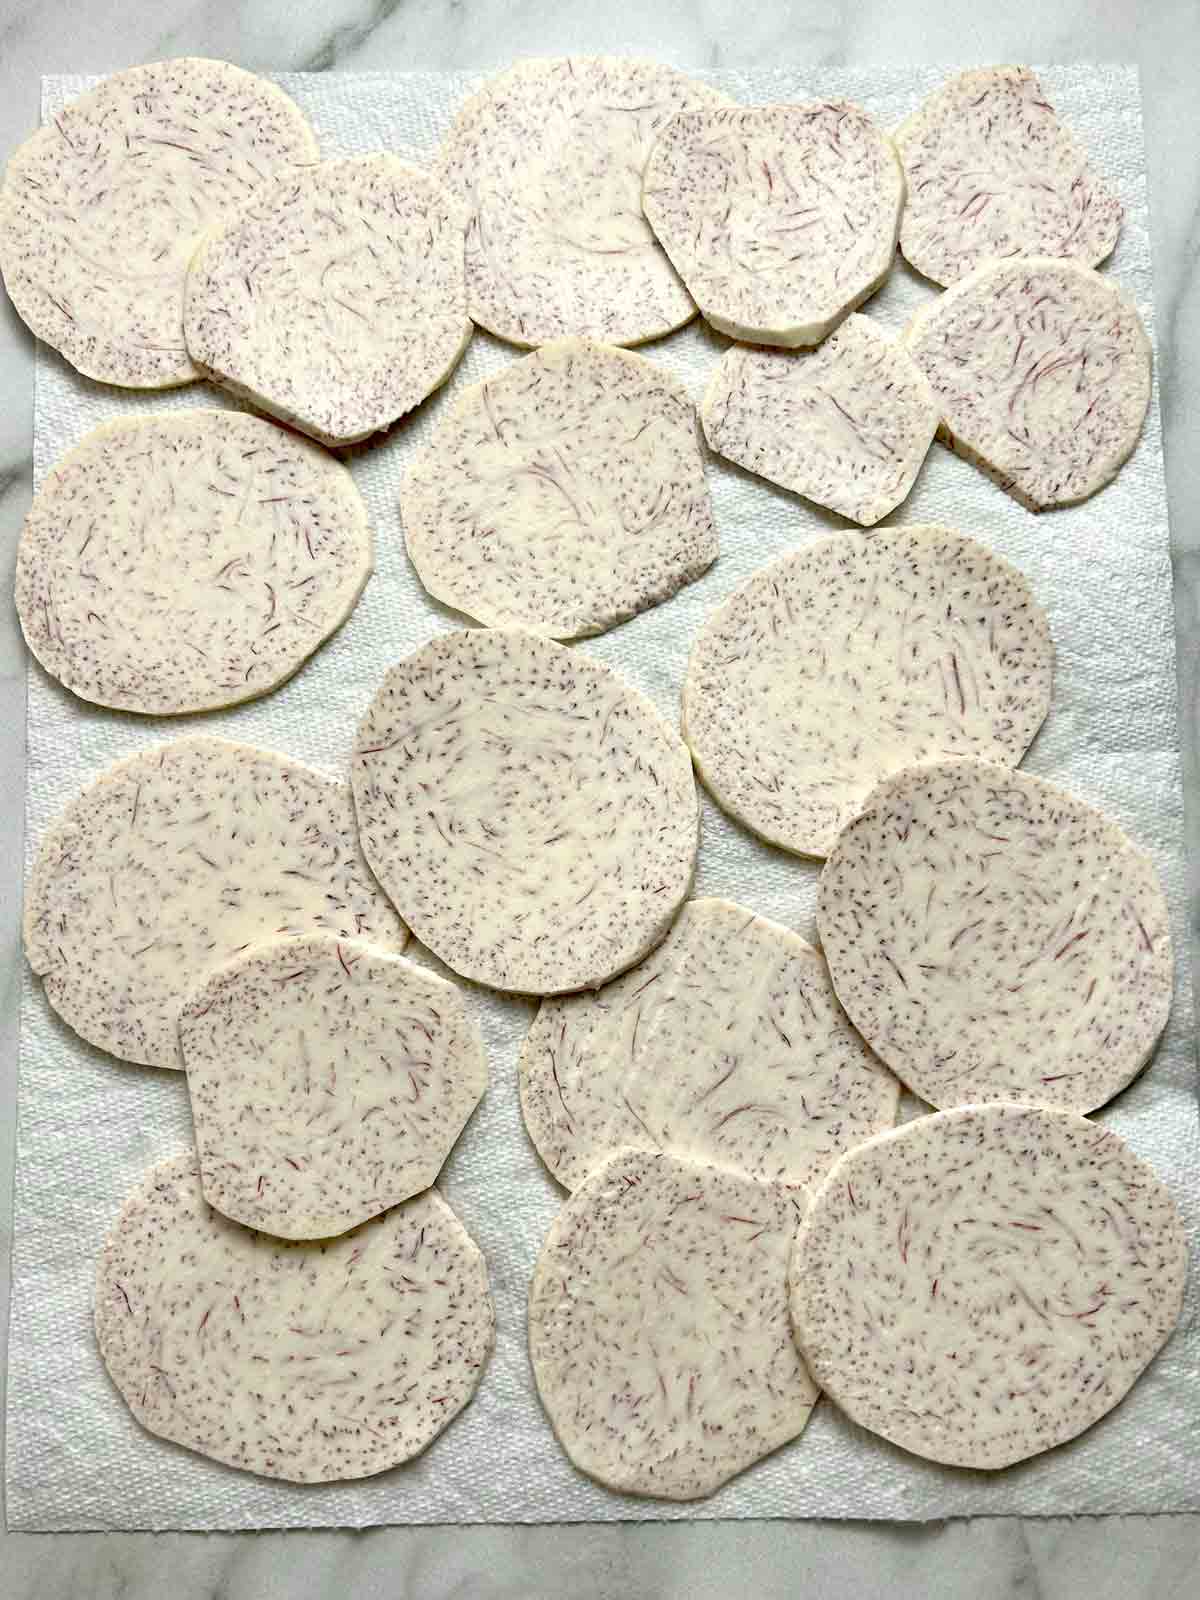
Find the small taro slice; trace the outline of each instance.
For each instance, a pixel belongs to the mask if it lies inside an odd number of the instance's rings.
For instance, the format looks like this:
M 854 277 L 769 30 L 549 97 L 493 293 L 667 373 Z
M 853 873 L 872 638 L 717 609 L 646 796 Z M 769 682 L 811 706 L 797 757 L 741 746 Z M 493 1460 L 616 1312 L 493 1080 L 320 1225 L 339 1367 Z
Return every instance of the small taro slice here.
M 1054 654 L 1046 618 L 1020 573 L 972 539 L 938 525 L 916 525 L 820 539 L 761 570 L 712 615 L 692 648 L 683 694 L 684 732 L 704 781 L 723 807 L 764 839 L 800 853 L 824 856 L 880 778 L 911 763 L 946 756 L 974 756 L 1013 766 L 1020 760 L 1049 709 Z
M 522 1108 L 529 1133 L 550 1171 L 565 1187 L 575 1189 L 600 1161 L 618 1147 L 666 1148 L 684 1157 L 715 1162 L 759 1179 L 810 1185 L 846 1147 L 894 1124 L 900 1085 L 863 1044 L 836 1000 L 821 953 L 789 930 L 729 901 L 701 898 L 685 905 L 666 940 L 643 963 L 597 992 L 544 1001 L 522 1048 L 519 1068 Z
M 481 1039 L 455 986 L 393 953 L 360 941 L 324 935 L 257 944 L 209 977 L 182 1007 L 180 1034 L 205 1197 L 212 1206 L 240 1223 L 286 1238 L 311 1239 L 339 1234 L 430 1186 L 487 1085 L 487 1067 Z
M 900 249 L 911 264 L 938 284 L 949 285 L 987 259 L 1018 256 L 1069 257 L 1094 267 L 1111 253 L 1121 228 L 1122 206 L 1113 191 L 1093 172 L 1082 148 L 1057 116 L 1035 74 L 1029 68 L 1008 66 L 967 71 L 947 81 L 893 134 L 908 184 L 900 235 Z
M 86 376 L 115 385 L 153 388 L 184 384 L 201 376 L 187 354 L 182 328 L 184 287 L 189 261 L 203 232 L 258 195 L 276 180 L 289 178 L 319 157 L 315 136 L 296 105 L 275 86 L 224 61 L 184 58 L 137 66 L 113 75 L 69 106 L 19 147 L 8 163 L 0 199 L 0 266 L 9 295 L 26 324 Z
M 605 1160 L 567 1200 L 548 1234 L 534 1270 L 529 1302 L 529 1354 L 541 1398 L 561 1445 L 575 1465 L 615 1491 L 679 1500 L 700 1498 L 804 1430 L 818 1392 L 797 1350 L 789 1322 L 787 1284 L 789 1253 L 803 1204 L 790 1188 L 664 1153 L 623 1149 Z
M 1188 1255 L 1184 1224 L 1166 1187 L 1117 1135 L 1071 1112 L 997 1104 L 940 1112 L 871 1139 L 841 1158 L 816 1194 L 796 1238 L 791 1272 L 791 1307 L 796 1335 L 816 1381 L 854 1421 L 918 1455 L 946 1464 L 981 1469 L 1003 1468 L 1076 1437 L 1117 1404 L 1170 1335 L 1181 1310 Z
M 129 1061 L 182 1069 L 176 1024 L 183 999 L 217 966 L 249 946 L 273 937 L 329 932 L 402 949 L 407 933 L 373 881 L 359 851 L 349 787 L 277 754 L 204 735 L 167 742 L 115 764 L 80 793 L 43 837 L 27 887 L 24 922 L 25 950 L 53 1008 L 87 1041 Z
M 378 879 L 424 944 L 458 974 L 502 990 L 541 994 L 598 986 L 640 959 L 662 939 L 690 887 L 698 845 L 698 802 L 687 750 L 645 699 L 609 669 L 582 653 L 517 630 L 473 630 L 438 637 L 390 670 L 360 724 L 351 771 L 363 851 Z
M 407 550 L 426 588 L 440 600 L 490 625 L 520 626 L 561 639 L 594 634 L 669 597 L 711 565 L 718 552 L 695 412 L 686 390 L 662 368 L 632 352 L 570 338 L 544 346 L 489 380 L 464 391 L 408 469 L 401 493 Z
M 954 450 L 983 470 L 1032 511 L 1081 502 L 1112 479 L 1136 446 L 1151 393 L 1151 347 L 1135 305 L 1112 280 L 1076 263 L 1033 257 L 1024 261 L 988 263 L 965 277 L 915 316 L 904 335 L 908 350 L 932 386 L 942 419 L 939 433 Z
M 659 129 L 677 110 L 730 103 L 725 95 L 660 64 L 617 57 L 578 57 L 524 60 L 489 81 L 461 110 L 434 162 L 433 172 L 472 212 L 466 251 L 470 314 L 477 323 L 499 336 L 529 347 L 574 334 L 625 346 L 656 338 L 690 321 L 697 309 L 642 216 L 641 179 L 647 155 Z
M 644 175 L 643 206 L 651 227 L 709 324 L 734 338 L 787 347 L 815 345 L 884 282 L 894 258 L 905 183 L 893 143 L 860 107 L 845 101 L 761 107 L 714 107 L 680 113 L 667 124 L 651 151 Z
M 159 1163 L 126 1202 L 101 1253 L 96 1280 L 95 1323 L 101 1357 L 136 1419 L 151 1432 L 234 1467 L 298 1483 L 369 1477 L 421 1453 L 472 1398 L 493 1345 L 494 1319 L 484 1258 L 456 1216 L 433 1189 L 338 1238 L 310 1244 L 282 1241 L 223 1218 L 206 1204 L 192 1152 Z
M 266 693 L 286 679 L 348 617 L 372 569 L 371 532 L 365 506 L 345 468 L 314 445 L 268 422 L 233 411 L 197 410 L 123 419 L 97 427 L 50 471 L 34 499 L 17 551 L 16 602 L 27 644 L 44 667 L 80 697 L 95 703 L 150 714 L 175 714 L 229 705 Z
M 879 521 L 907 496 L 931 444 L 939 421 L 939 408 L 928 383 L 903 346 L 884 338 L 867 316 L 852 315 L 814 353 L 803 355 L 730 347 L 710 380 L 700 414 L 711 449 L 744 467 L 868 527 Z
M 1037 778 L 974 761 L 951 761 L 899 771 L 875 790 L 829 854 L 819 885 L 818 928 L 838 996 L 858 1030 L 911 1090 L 937 1107 L 1004 1099 L 1087 1111 L 1100 1106 L 1125 1087 L 1149 1059 L 1171 1008 L 1173 968 L 1168 906 L 1154 866 L 1115 824 L 1081 800 Z
M 320 163 L 261 194 L 253 204 L 205 239 L 192 262 L 187 283 L 184 331 L 192 358 L 223 386 L 328 445 L 346 445 L 387 427 L 446 380 L 470 339 L 464 272 L 463 219 L 446 193 L 428 175 L 387 154 Z

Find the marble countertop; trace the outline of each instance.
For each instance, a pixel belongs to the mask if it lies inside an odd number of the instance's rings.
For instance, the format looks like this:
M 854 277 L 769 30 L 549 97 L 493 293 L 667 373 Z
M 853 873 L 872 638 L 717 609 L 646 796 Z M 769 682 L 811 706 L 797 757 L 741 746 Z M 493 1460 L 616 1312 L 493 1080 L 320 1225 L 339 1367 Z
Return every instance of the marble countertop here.
M 1194 88 L 1200 21 L 1196 0 L 1045 0 L 1036 8 L 983 0 L 962 8 L 928 0 L 766 0 L 660 0 L 641 11 L 574 0 L 333 0 L 305 6 L 292 0 L 167 0 L 132 6 L 119 0 L 0 0 L 0 161 L 36 123 L 43 72 L 104 72 L 173 54 L 221 55 L 249 68 L 284 70 L 491 68 L 519 54 L 607 50 L 654 55 L 684 67 L 942 61 L 1136 61 L 1141 69 L 1149 169 L 1163 415 L 1175 568 L 1180 686 L 1192 865 L 1190 922 L 1197 927 L 1200 808 L 1195 730 L 1200 669 L 1200 370 L 1184 358 L 1200 338 L 1200 103 Z M 1200 1594 L 1200 1517 L 996 1520 L 910 1525 L 811 1523 L 707 1523 L 497 1528 L 383 1528 L 361 1533 L 0 1535 L 0 1592 L 11 1600 L 95 1597 L 223 1596 L 411 1595 L 426 1600 L 452 1596 L 725 1596 L 747 1586 L 760 1596 L 950 1596 L 1180 1597 Z M 16 1067 L 25 660 L 15 614 L 0 605 L 0 1328 L 6 1331 Z M 0 312 L 0 592 L 11 593 L 12 552 L 31 490 L 32 341 L 4 300 Z

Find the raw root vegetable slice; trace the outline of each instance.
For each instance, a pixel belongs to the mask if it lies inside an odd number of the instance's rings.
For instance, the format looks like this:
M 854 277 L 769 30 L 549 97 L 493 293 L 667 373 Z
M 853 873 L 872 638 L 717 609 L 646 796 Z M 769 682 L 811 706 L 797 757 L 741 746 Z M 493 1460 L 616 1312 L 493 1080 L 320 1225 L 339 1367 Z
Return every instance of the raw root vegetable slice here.
M 530 1136 L 551 1173 L 568 1189 L 577 1188 L 602 1159 L 621 1146 L 658 1149 L 736 1169 L 759 1179 L 811 1185 L 843 1150 L 894 1123 L 900 1085 L 863 1044 L 838 1004 L 821 953 L 789 930 L 727 900 L 701 899 L 686 904 L 666 940 L 645 962 L 596 993 L 544 1001 L 522 1048 L 519 1067 L 522 1108 Z
M 598 986 L 637 961 L 662 939 L 690 888 L 698 845 L 698 804 L 688 751 L 645 699 L 609 669 L 582 653 L 516 630 L 473 630 L 438 637 L 391 669 L 360 724 L 351 771 L 363 850 L 381 884 L 424 943 L 458 974 L 502 990 L 541 994 Z
M 595 634 L 669 597 L 713 563 L 718 549 L 694 408 L 684 387 L 660 367 L 628 351 L 577 339 L 553 342 L 461 395 L 407 470 L 401 497 L 408 552 L 425 586 L 438 599 L 490 625 L 522 626 L 560 639 Z
M 289 1239 L 314 1239 L 339 1234 L 430 1186 L 487 1086 L 487 1067 L 480 1035 L 454 985 L 400 957 L 363 942 L 324 935 L 256 945 L 212 975 L 182 1007 L 180 1033 L 205 1199 L 235 1221 Z
M 697 309 L 642 216 L 642 170 L 657 132 L 678 110 L 729 104 L 728 97 L 661 64 L 620 58 L 577 56 L 523 61 L 489 81 L 461 110 L 432 166 L 435 177 L 450 188 L 472 214 L 466 249 L 470 315 L 482 327 L 517 344 L 532 346 L 565 336 L 587 336 L 618 345 L 636 344 L 666 334 L 692 319 Z
M 1173 969 L 1168 906 L 1155 867 L 1114 823 L 1085 803 L 1040 779 L 979 762 L 955 761 L 902 770 L 880 784 L 837 841 L 821 873 L 817 925 L 839 1000 L 866 1040 L 911 1090 L 937 1107 L 1006 1099 L 1085 1112 L 1101 1106 L 1128 1084 L 1149 1059 L 1170 1011 Z
M 153 1433 L 236 1468 L 295 1482 L 325 1482 L 377 1474 L 422 1452 L 472 1398 L 493 1345 L 494 1318 L 484 1258 L 456 1216 L 433 1189 L 338 1239 L 306 1244 L 282 1241 L 230 1222 L 207 1205 L 190 1151 L 157 1165 L 126 1203 L 101 1253 L 96 1280 L 95 1329 L 103 1361 L 136 1420 Z
M 699 1499 L 803 1431 L 818 1393 L 792 1339 L 787 1300 L 788 1255 L 803 1206 L 794 1190 L 667 1154 L 622 1149 L 605 1161 L 566 1202 L 548 1234 L 535 1268 L 529 1302 L 530 1355 L 539 1393 L 559 1441 L 575 1465 L 615 1491 L 677 1500 Z
M 940 410 L 928 383 L 903 346 L 884 338 L 867 316 L 851 315 L 820 348 L 807 356 L 730 347 L 711 378 L 700 412 L 710 448 L 751 471 L 868 527 L 881 520 L 907 496 L 936 433 Z
M 789 347 L 815 345 L 884 282 L 894 258 L 905 183 L 893 143 L 861 108 L 847 101 L 746 108 L 727 106 L 690 110 L 673 117 L 659 136 L 646 163 L 642 201 L 648 222 L 707 321 L 722 333 L 751 342 Z
M 358 849 L 350 788 L 279 754 L 197 735 L 165 743 L 115 764 L 84 790 L 43 837 L 26 890 L 24 933 L 26 953 L 55 1011 L 87 1041 L 131 1062 L 181 1069 L 177 1019 L 184 999 L 216 966 L 264 939 L 328 932 L 401 949 L 408 934 L 376 886 Z
M 1151 348 L 1136 306 L 1112 280 L 1074 262 L 1032 258 L 1021 261 L 986 263 L 916 314 L 905 333 L 906 347 L 932 386 L 942 418 L 939 433 L 953 449 L 982 469 L 1025 506 L 1035 511 L 1082 501 L 1112 480 L 1137 443 L 1151 393 Z
M 950 285 L 987 259 L 1018 256 L 1069 257 L 1094 267 L 1112 252 L 1120 230 L 1123 209 L 1112 189 L 1092 171 L 1085 152 L 1057 116 L 1035 74 L 1026 67 L 1005 66 L 962 72 L 929 97 L 893 135 L 905 173 L 908 192 L 900 229 L 900 247 L 907 261 L 938 284 Z
M 83 700 L 146 714 L 176 714 L 229 705 L 266 693 L 288 678 L 350 614 L 372 569 L 372 540 L 366 509 L 346 469 L 315 446 L 276 426 L 235 411 L 201 410 L 122 419 L 96 429 L 52 468 L 34 499 L 17 551 L 16 602 L 27 644 L 43 666 Z
M 725 809 L 766 840 L 802 854 L 824 856 L 880 778 L 910 763 L 947 756 L 975 756 L 1015 766 L 1048 712 L 1054 656 L 1046 618 L 1021 574 L 975 541 L 942 526 L 916 525 L 820 539 L 763 569 L 713 613 L 692 648 L 683 694 L 684 732 L 704 782 Z
M 188 349 L 194 360 L 221 385 L 328 445 L 346 445 L 386 428 L 446 381 L 470 339 L 464 270 L 464 218 L 447 193 L 427 175 L 388 154 L 324 162 L 257 196 L 255 203 L 204 239 L 188 274 L 184 323 Z
M 1166 1187 L 1117 1135 L 1073 1113 L 1015 1105 L 981 1105 L 926 1116 L 864 1143 L 841 1158 L 816 1194 L 796 1238 L 791 1275 L 791 1308 L 798 1340 L 817 1382 L 854 1421 L 917 1455 L 955 1466 L 997 1470 L 1054 1447 L 1083 1432 L 1119 1402 L 1171 1333 L 1180 1314 L 1187 1264 L 1184 1224 Z
M 274 85 L 222 61 L 186 57 L 135 67 L 115 74 L 73 103 L 19 147 L 9 161 L 0 198 L 0 268 L 14 305 L 31 330 L 87 376 L 114 385 L 155 388 L 188 383 L 201 375 L 188 356 L 183 335 L 183 299 L 188 263 L 202 234 L 278 180 L 290 180 L 319 157 L 314 133 L 294 103 Z

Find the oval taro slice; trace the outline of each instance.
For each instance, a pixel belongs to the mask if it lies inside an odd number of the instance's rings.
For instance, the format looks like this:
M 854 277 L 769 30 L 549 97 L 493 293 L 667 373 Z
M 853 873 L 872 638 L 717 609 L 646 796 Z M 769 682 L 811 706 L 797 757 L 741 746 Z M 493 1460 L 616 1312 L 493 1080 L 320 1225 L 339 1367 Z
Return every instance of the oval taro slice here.
M 666 939 L 644 962 L 596 992 L 544 1001 L 521 1049 L 519 1079 L 525 1125 L 546 1166 L 564 1187 L 574 1190 L 604 1158 L 620 1146 L 668 1150 L 685 1158 L 728 1166 L 755 1178 L 805 1186 L 816 1181 L 841 1151 L 895 1122 L 900 1085 L 865 1046 L 840 1008 L 820 952 L 789 930 L 727 900 L 699 899 L 687 902 Z
M 94 429 L 52 468 L 34 498 L 16 554 L 16 603 L 26 641 L 42 665 L 77 695 L 93 703 L 149 714 L 177 714 L 230 705 L 269 692 L 285 680 L 339 627 L 354 607 L 372 569 L 372 534 L 364 503 L 346 469 L 312 443 L 261 419 L 226 410 L 193 410 L 117 420 Z
M 1068 1111 L 990 1103 L 937 1113 L 873 1138 L 840 1158 L 818 1191 L 796 1237 L 791 1274 L 791 1307 L 797 1338 L 817 1382 L 854 1421 L 918 1456 L 955 1466 L 997 1470 L 1072 1439 L 1117 1405 L 1170 1335 L 1180 1314 L 1187 1267 L 1187 1242 L 1182 1219 L 1166 1187 L 1115 1133 Z
M 76 100 L 21 145 L 8 162 L 0 197 L 0 266 L 9 295 L 27 326 L 86 376 L 117 386 L 156 388 L 188 383 L 202 376 L 188 355 L 183 334 L 184 284 L 190 259 L 203 233 L 279 179 L 290 179 L 319 158 L 315 136 L 297 107 L 278 87 L 222 60 L 183 58 L 136 66 L 115 74 Z
M 934 282 L 948 286 L 987 259 L 1018 256 L 1070 257 L 1094 268 L 1114 249 L 1122 222 L 1122 205 L 1108 185 L 1093 171 L 1083 149 L 1057 115 L 1036 75 L 1026 66 L 1000 66 L 961 72 L 937 89 L 893 135 L 905 173 L 907 194 L 900 232 L 900 247 L 908 262 Z
M 659 63 L 614 57 L 577 56 L 524 60 L 490 80 L 462 107 L 431 168 L 471 212 L 466 251 L 470 314 L 476 323 L 511 342 L 532 347 L 565 336 L 585 336 L 621 346 L 661 337 L 690 321 L 697 309 L 644 219 L 641 197 L 642 172 L 655 135 L 678 110 L 729 104 L 727 96 Z
M 162 744 L 114 764 L 80 793 L 42 838 L 26 888 L 24 923 L 25 952 L 53 1008 L 83 1039 L 128 1061 L 182 1070 L 177 1024 L 182 1001 L 211 970 L 248 947 L 270 938 L 326 932 L 402 949 L 408 934 L 373 880 L 359 851 L 350 788 L 280 754 L 205 736 L 192 736 Z
M 687 750 L 640 693 L 588 656 L 523 631 L 482 629 L 441 635 L 391 669 L 360 723 L 351 770 L 363 852 L 380 882 L 422 942 L 459 975 L 501 990 L 543 995 L 599 985 L 638 960 L 662 939 L 690 888 L 698 846 L 698 802 Z
M 358 940 L 323 934 L 255 945 L 213 973 L 184 1003 L 179 1025 L 204 1193 L 210 1205 L 236 1221 L 284 1238 L 311 1239 L 337 1235 L 434 1184 L 448 1154 L 487 1086 L 487 1065 L 480 1036 L 456 986 L 391 952 Z
M 294 1482 L 325 1482 L 377 1474 L 419 1454 L 472 1399 L 493 1346 L 494 1318 L 484 1257 L 450 1207 L 431 1189 L 339 1238 L 306 1244 L 281 1240 L 229 1221 L 206 1204 L 191 1151 L 153 1167 L 120 1212 L 99 1258 L 95 1295 L 95 1332 L 103 1361 L 136 1420 L 152 1433 L 239 1469 Z
M 1103 1105 L 1131 1081 L 1148 1060 L 1168 1018 L 1172 995 L 1173 965 L 1168 905 L 1155 868 L 1115 823 L 1081 800 L 1041 779 L 975 761 L 946 761 L 902 770 L 880 784 L 839 838 L 822 871 L 816 920 L 838 998 L 867 1042 L 913 1092 L 937 1107 L 1005 1099 L 1088 1111 Z
M 855 313 L 811 354 L 731 347 L 719 363 L 705 393 L 701 413 L 706 439 L 715 452 L 866 527 L 880 521 L 908 495 L 935 435 L 940 411 L 927 380 L 903 347 L 884 336 L 869 318 Z
M 705 1498 L 730 1478 L 802 1432 L 819 1394 L 791 1336 L 787 1288 L 789 1252 L 803 1205 L 790 1188 L 658 1151 L 619 1150 L 595 1169 L 567 1201 L 552 1225 L 535 1266 L 529 1297 L 529 1348 L 537 1388 L 560 1443 L 574 1465 L 615 1491 L 677 1500 Z
M 550 342 L 490 379 L 463 391 L 409 466 L 400 492 L 407 550 L 428 592 L 489 626 L 519 626 L 563 640 L 595 634 L 669 597 L 712 565 L 718 551 L 696 415 L 686 389 L 663 368 L 631 352 L 578 338 Z
M 647 220 L 706 320 L 720 332 L 748 342 L 791 347 L 815 345 L 883 283 L 894 259 L 905 184 L 893 143 L 860 106 L 843 100 L 790 105 L 705 107 L 681 112 L 668 122 L 652 148 L 644 173 L 642 201 Z
M 464 271 L 464 219 L 446 191 L 425 173 L 385 153 L 319 163 L 270 189 L 203 240 L 188 270 L 184 321 L 188 352 L 208 376 L 272 415 L 332 447 L 353 443 L 385 428 L 421 402 L 450 376 L 470 338 Z
M 710 617 L 692 648 L 683 693 L 683 729 L 704 782 L 725 809 L 766 840 L 802 854 L 824 856 L 880 778 L 915 761 L 970 755 L 1016 766 L 1048 712 L 1054 656 L 1046 618 L 1022 574 L 977 542 L 941 525 L 915 525 L 819 539 L 759 571 Z
M 905 331 L 905 344 L 933 389 L 941 414 L 940 434 L 955 451 L 978 466 L 1028 509 L 1036 511 L 1081 502 L 1109 482 L 1136 447 L 1151 394 L 1151 347 L 1135 304 L 1113 280 L 1073 261 L 1031 258 L 983 264 L 917 313 Z

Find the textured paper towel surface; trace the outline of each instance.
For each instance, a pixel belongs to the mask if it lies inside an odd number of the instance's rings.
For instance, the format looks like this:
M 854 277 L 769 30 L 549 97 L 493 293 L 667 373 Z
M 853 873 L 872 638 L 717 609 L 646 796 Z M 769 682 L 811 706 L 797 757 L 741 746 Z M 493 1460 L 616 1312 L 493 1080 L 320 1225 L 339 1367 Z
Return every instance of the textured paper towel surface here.
M 28 973 L 24 992 L 7 1454 L 8 1522 L 19 1529 L 182 1528 L 748 1516 L 807 1516 L 918 1519 L 977 1513 L 1151 1512 L 1200 1508 L 1200 1459 L 1194 1447 L 1200 1376 L 1195 1273 L 1182 1328 L 1125 1403 L 1077 1442 L 996 1476 L 942 1468 L 907 1455 L 860 1430 L 822 1401 L 805 1435 L 698 1505 L 676 1507 L 612 1495 L 575 1472 L 555 1442 L 532 1385 L 525 1345 L 525 1296 L 532 1265 L 561 1197 L 531 1148 L 520 1121 L 514 1064 L 532 1006 L 477 991 L 473 996 L 488 1048 L 492 1086 L 445 1170 L 441 1188 L 486 1253 L 498 1312 L 497 1348 L 475 1402 L 418 1461 L 371 1480 L 342 1486 L 288 1486 L 238 1473 L 149 1436 L 133 1420 L 102 1369 L 90 1327 L 93 1262 L 111 1220 L 148 1165 L 187 1144 L 191 1130 L 183 1076 L 122 1064 L 89 1048 L 57 1020 Z M 1184 951 L 1184 874 L 1170 567 L 1157 400 L 1134 458 L 1111 487 L 1080 507 L 1035 518 L 968 465 L 935 446 L 909 501 L 887 520 L 951 522 L 1020 565 L 1049 613 L 1059 655 L 1052 713 L 1026 764 L 1108 810 L 1157 860 L 1173 904 L 1178 978 L 1170 1030 L 1151 1068 L 1099 1119 L 1122 1134 L 1173 1189 L 1195 1238 L 1200 1199 L 1191 1002 Z M 344 775 L 356 722 L 388 665 L 460 618 L 425 597 L 405 555 L 396 506 L 403 462 L 458 388 L 502 367 L 519 353 L 478 334 L 448 388 L 384 440 L 347 453 L 376 525 L 377 571 L 346 628 L 279 693 L 233 711 L 170 723 L 88 708 L 30 663 L 28 851 L 80 787 L 114 760 L 192 727 L 261 744 Z M 848 524 L 713 458 L 709 470 L 722 553 L 711 573 L 666 604 L 583 646 L 641 687 L 675 725 L 688 646 L 705 615 L 768 558 Z M 428 154 L 472 80 L 455 75 L 367 75 L 281 77 L 314 122 L 328 156 L 388 147 Z M 1134 69 L 1079 67 L 1044 71 L 1051 97 L 1122 194 L 1128 217 L 1110 269 L 1133 293 L 1151 325 L 1151 277 L 1139 101 Z M 812 937 L 816 868 L 757 842 L 705 800 L 697 893 L 729 896 Z M 36 414 L 37 475 L 98 422 L 120 415 L 215 402 L 205 385 L 169 395 L 127 395 L 77 377 L 54 353 L 39 348 Z M 893 127 L 950 69 L 876 68 L 710 75 L 742 102 L 848 95 Z M 643 352 L 676 372 L 697 398 L 727 341 L 695 325 Z M 866 311 L 894 330 L 935 290 L 900 266 Z M 43 115 L 59 110 L 88 80 L 47 79 Z

